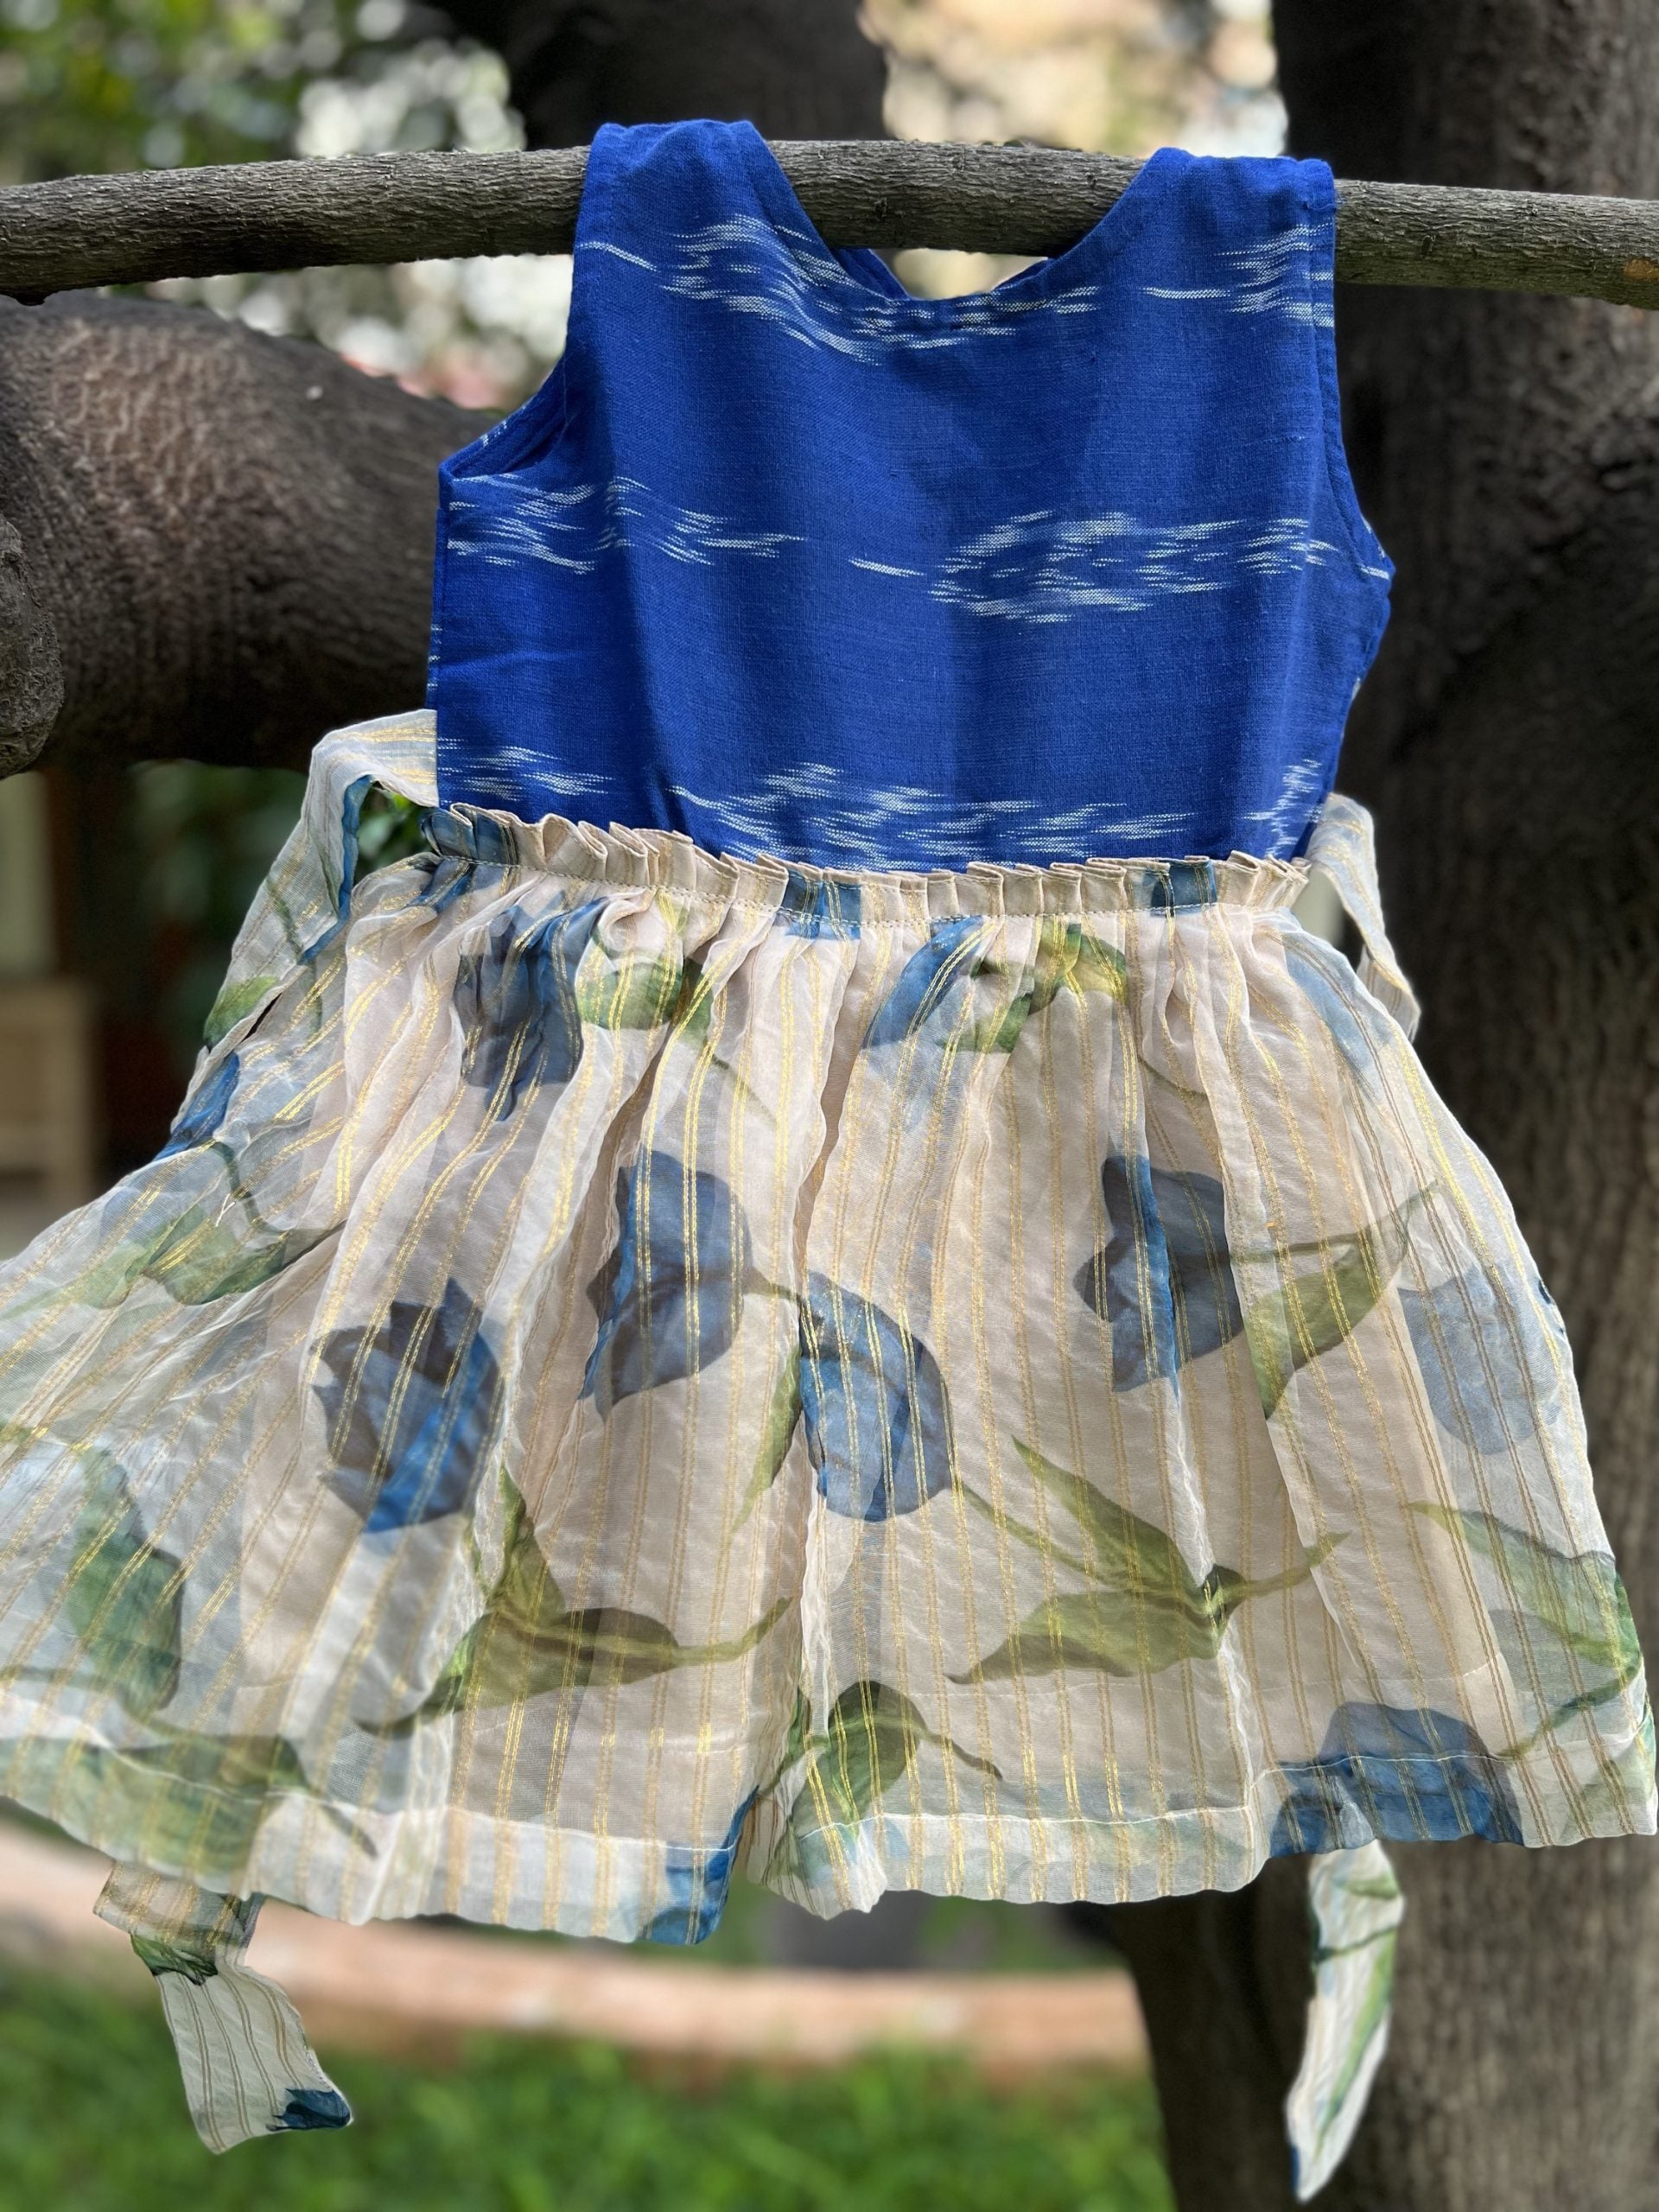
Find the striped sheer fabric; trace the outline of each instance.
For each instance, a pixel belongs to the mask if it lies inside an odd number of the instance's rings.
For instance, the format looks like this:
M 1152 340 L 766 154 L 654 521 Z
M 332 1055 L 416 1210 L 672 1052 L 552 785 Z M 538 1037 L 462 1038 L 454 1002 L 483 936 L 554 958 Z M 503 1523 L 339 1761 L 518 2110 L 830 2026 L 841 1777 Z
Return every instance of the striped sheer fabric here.
M 151 1970 L 179 2061 L 188 2108 L 202 2142 L 218 2152 L 261 2134 L 337 2129 L 351 2123 L 347 2101 L 317 2063 L 293 2005 L 280 1987 L 246 1966 L 245 1953 L 257 1915 L 257 1900 L 225 1898 L 191 1882 L 119 1864 L 112 1872 L 96 1908 L 99 1916 L 129 1933 L 136 1953 Z
M 359 810 L 374 785 L 431 804 L 431 724 L 418 716 L 341 734 L 319 751 L 303 818 L 247 923 L 194 1084 L 168 1150 L 0 1274 L 0 1789 L 121 1859 L 234 1897 L 268 1892 L 345 1919 L 439 1912 L 588 1935 L 695 1941 L 715 1923 L 734 1865 L 823 1913 L 904 1886 L 1016 1899 L 1131 1899 L 1246 1881 L 1268 1854 L 1470 1834 L 1533 1846 L 1654 1827 L 1652 1743 L 1640 1656 L 1592 1497 L 1566 1338 L 1491 1171 L 1430 1090 L 1395 1014 L 1410 1010 L 1377 920 L 1363 815 L 1332 801 L 1305 864 L 1239 860 L 859 877 L 712 859 L 681 839 L 437 810 L 424 851 L 353 883 Z M 1291 911 L 1311 868 L 1328 871 L 1368 940 L 1361 979 Z

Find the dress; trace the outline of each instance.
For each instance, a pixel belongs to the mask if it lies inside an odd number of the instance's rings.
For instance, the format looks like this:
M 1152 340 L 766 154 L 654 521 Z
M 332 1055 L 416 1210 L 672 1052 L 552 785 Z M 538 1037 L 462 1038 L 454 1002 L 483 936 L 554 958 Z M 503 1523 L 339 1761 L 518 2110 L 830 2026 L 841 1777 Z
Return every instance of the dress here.
M 581 399 L 572 378 L 448 467 L 430 712 L 341 732 L 317 750 L 302 820 L 251 912 L 168 1150 L 0 1274 L 0 1789 L 118 1859 L 107 1905 L 156 1962 L 208 2140 L 345 2116 L 280 1997 L 239 1964 L 252 1897 L 270 1893 L 346 1920 L 424 1913 L 677 1942 L 707 1934 L 739 1866 L 820 1913 L 866 1906 L 893 1886 L 1018 1899 L 1134 1899 L 1246 1882 L 1273 1853 L 1315 1852 L 1319 1992 L 1291 2126 L 1305 2193 L 1339 2154 L 1380 2052 L 1397 1899 L 1381 1843 L 1470 1836 L 1529 1846 L 1654 1829 L 1653 1743 L 1640 1654 L 1593 1500 L 1567 1338 L 1490 1168 L 1432 1091 L 1408 1039 L 1415 1009 L 1383 933 L 1365 815 L 1327 790 L 1347 697 L 1375 644 L 1379 560 L 1331 465 L 1328 177 L 1315 165 L 1160 159 L 1142 201 L 1190 391 L 1225 410 L 1200 340 L 1206 315 L 1302 348 L 1301 397 L 1260 431 L 1268 499 L 1317 451 L 1289 569 L 1284 533 L 1217 581 L 1133 533 L 1047 533 L 1180 572 L 1168 589 L 1002 579 L 1114 633 L 1172 607 L 1171 652 L 1236 594 L 1246 669 L 1178 714 L 1167 787 L 1096 734 L 1067 771 L 1068 804 L 1099 827 L 1187 805 L 1190 849 L 1030 858 L 1033 816 L 996 810 L 1019 761 L 992 723 L 930 780 L 966 679 L 949 661 L 912 756 L 883 740 L 915 803 L 870 817 L 887 867 L 842 863 L 857 728 L 819 728 L 822 809 L 759 755 L 779 686 L 721 693 L 734 733 L 721 853 L 687 832 L 698 687 L 672 693 L 681 575 L 723 585 L 721 519 L 688 537 L 636 488 L 570 537 L 544 459 Z M 755 156 L 741 126 L 601 136 L 577 270 L 710 251 L 696 224 L 623 181 L 668 147 L 706 191 Z M 1017 633 L 1029 682 L 1068 624 L 929 599 L 988 671 Z M 358 823 L 376 786 L 425 811 L 424 849 L 359 880 Z M 1363 947 L 1357 969 L 1294 915 L 1313 873 L 1334 885 Z M 531 587 L 542 572 L 626 606 L 603 649 Z M 592 374 L 618 379 L 653 332 L 643 309 L 588 336 Z M 752 606 L 751 657 L 774 657 L 787 556 L 775 597 L 710 599 L 709 626 Z M 814 360 L 778 314 L 730 306 L 728 284 L 690 305 Z M 633 821 L 601 829 L 569 786 L 585 773 L 600 796 L 630 777 Z M 1220 734 L 1242 697 L 1265 709 L 1230 770 Z M 820 628 L 810 592 L 795 595 L 805 675 Z M 985 849 L 955 865 L 965 820 Z

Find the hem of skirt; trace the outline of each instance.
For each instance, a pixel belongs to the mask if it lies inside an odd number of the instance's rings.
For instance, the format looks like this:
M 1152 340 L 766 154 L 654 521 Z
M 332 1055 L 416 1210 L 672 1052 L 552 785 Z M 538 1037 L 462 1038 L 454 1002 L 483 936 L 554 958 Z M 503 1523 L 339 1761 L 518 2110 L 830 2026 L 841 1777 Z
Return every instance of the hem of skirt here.
M 617 1942 L 701 1942 L 718 1925 L 724 1890 L 708 1865 L 721 1847 L 666 1851 L 664 1842 L 445 1808 L 376 1815 L 317 1796 L 279 1791 L 264 1800 L 257 1835 L 236 1859 L 171 1853 L 144 1840 L 145 1813 L 117 1825 L 54 1810 L 56 1786 L 16 1789 L 10 1801 L 111 1859 L 227 1895 L 265 1897 L 349 1925 L 447 1915 L 483 1925 Z M 808 1873 L 773 1866 L 787 1827 L 787 1810 L 776 1800 L 760 1800 L 728 1864 L 751 1881 L 823 1918 L 873 1907 L 885 1893 L 908 1891 L 1010 1903 L 1122 1904 L 1246 1886 L 1274 1856 L 1325 1856 L 1369 1844 L 1459 1841 L 1409 1820 L 1353 1822 L 1351 1832 L 1310 1852 L 1274 1851 L 1272 1817 L 1247 1804 L 1103 1820 L 874 1812 L 856 1827 L 811 1830 L 795 1838 L 795 1852 L 821 1862 Z M 1554 1848 L 1584 1840 L 1659 1834 L 1659 1794 L 1605 1800 L 1587 1816 L 1564 1796 L 1550 1805 L 1554 1826 L 1521 1839 L 1515 1848 Z M 167 1780 L 110 1746 L 98 1752 L 148 1785 L 149 1812 L 168 1805 Z M 236 1807 L 236 1794 L 207 1786 L 196 1794 Z M 1422 1761 L 1398 1768 L 1403 1799 Z M 385 1848 L 367 1834 L 366 1821 L 384 1824 Z M 1370 1770 L 1373 1785 L 1395 1770 L 1378 1764 Z M 63 1744 L 66 1758 L 86 1753 L 86 1745 Z M 326 1848 L 330 1837 L 347 1847 L 345 1858 Z

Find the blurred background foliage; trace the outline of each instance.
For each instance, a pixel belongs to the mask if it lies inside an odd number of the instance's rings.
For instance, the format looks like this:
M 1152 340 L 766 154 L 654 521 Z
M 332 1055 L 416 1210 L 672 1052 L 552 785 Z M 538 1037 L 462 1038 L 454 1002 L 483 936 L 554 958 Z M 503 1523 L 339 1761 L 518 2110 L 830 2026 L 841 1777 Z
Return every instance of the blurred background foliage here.
M 22 181 L 77 172 L 300 156 L 328 157 L 431 148 L 508 149 L 524 143 L 499 57 L 453 32 L 446 16 L 423 0 L 0 0 L 0 181 Z M 1135 154 L 1173 140 L 1204 152 L 1274 152 L 1283 135 L 1264 0 L 865 0 L 863 27 L 888 58 L 887 125 L 898 137 L 963 141 L 1028 140 Z M 327 270 L 155 286 L 156 296 L 200 302 L 263 330 L 316 339 L 365 368 L 476 407 L 510 407 L 525 395 L 562 350 L 570 284 L 567 256 L 415 263 L 388 270 Z M 980 256 L 912 255 L 900 264 L 906 283 L 929 292 L 974 289 L 996 280 L 1001 267 Z
M 160 2009 L 0 1964 L 0 2212 L 170 2212 L 183 2204 L 200 2212 L 1172 2212 L 1150 2082 L 1071 2074 L 997 2095 L 963 2066 L 896 2051 L 823 2071 L 705 2077 L 643 2067 L 607 2049 L 480 2037 L 448 2066 L 324 2049 L 358 2119 L 350 2130 L 244 2147 L 219 2160 L 207 2158 L 188 2126 Z

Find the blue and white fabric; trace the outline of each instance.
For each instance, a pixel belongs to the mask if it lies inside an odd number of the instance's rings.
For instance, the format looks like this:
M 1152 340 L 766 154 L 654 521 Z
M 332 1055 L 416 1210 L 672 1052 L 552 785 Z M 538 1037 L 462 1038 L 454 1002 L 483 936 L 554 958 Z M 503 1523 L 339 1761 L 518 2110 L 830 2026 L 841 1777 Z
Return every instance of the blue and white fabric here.
M 913 299 L 874 253 L 826 246 L 763 140 L 746 124 L 601 130 L 588 157 L 566 355 L 531 403 L 443 467 L 431 683 L 443 801 L 683 833 L 706 849 L 825 866 L 915 869 L 1161 855 L 1294 856 L 1332 784 L 1344 718 L 1386 620 L 1389 562 L 1359 513 L 1343 459 L 1332 349 L 1332 180 L 1321 162 L 1156 155 L 1079 245 L 980 296 Z

